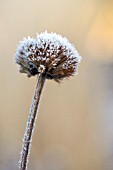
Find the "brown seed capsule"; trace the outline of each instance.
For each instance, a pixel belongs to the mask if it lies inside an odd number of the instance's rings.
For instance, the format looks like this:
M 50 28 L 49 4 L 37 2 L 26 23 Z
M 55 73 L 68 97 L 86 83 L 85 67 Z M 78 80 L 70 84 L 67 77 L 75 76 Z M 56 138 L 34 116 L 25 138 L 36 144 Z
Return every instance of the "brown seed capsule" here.
M 55 33 L 49 33 L 45 32 L 40 34 L 38 34 L 36 39 L 30 38 L 31 37 L 25 38 L 22 40 L 18 46 L 16 52 L 15 56 L 16 60 L 16 63 L 20 65 L 20 72 L 22 73 L 26 73 L 28 77 L 34 76 L 39 74 L 41 73 L 46 74 L 46 78 L 49 79 L 53 79 L 58 82 L 64 78 L 67 78 L 77 73 L 78 62 L 79 64 L 81 60 L 80 56 L 73 45 L 65 38 Z

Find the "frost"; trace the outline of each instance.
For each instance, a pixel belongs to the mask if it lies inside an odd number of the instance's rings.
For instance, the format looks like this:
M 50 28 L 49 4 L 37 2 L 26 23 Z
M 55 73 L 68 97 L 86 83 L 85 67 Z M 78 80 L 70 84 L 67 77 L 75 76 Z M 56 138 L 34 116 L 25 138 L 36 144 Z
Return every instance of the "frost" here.
M 77 71 L 78 64 L 80 63 L 81 59 L 81 58 L 79 54 L 75 48 L 73 44 L 70 43 L 67 39 L 68 38 L 62 37 L 62 36 L 55 33 L 49 33 L 46 31 L 38 35 L 37 33 L 37 35 L 36 39 L 29 37 L 27 38 L 23 38 L 22 42 L 21 40 L 17 48 L 15 55 L 16 63 L 20 65 L 20 71 L 23 73 L 25 73 L 29 76 L 27 77 L 33 76 L 37 74 L 42 73 L 42 71 L 47 70 L 48 75 L 47 78 L 56 79 L 54 80 L 60 79 L 71 76 L 72 75 Z M 32 69 L 29 62 L 31 62 L 35 65 Z M 44 67 L 44 69 L 40 66 L 43 65 Z

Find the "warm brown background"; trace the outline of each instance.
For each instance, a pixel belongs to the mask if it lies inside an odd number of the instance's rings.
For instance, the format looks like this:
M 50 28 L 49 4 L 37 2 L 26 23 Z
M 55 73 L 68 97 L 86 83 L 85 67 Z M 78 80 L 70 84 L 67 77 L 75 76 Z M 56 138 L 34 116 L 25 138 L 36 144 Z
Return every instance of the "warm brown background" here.
M 18 168 L 19 153 L 21 149 L 23 133 L 24 133 L 30 105 L 37 79 L 36 77 L 28 79 L 25 75 L 20 74 L 18 71 L 18 67 L 14 62 L 14 53 L 16 48 L 16 44 L 25 36 L 29 35 L 35 37 L 37 32 L 39 33 L 46 30 L 56 32 L 65 36 L 75 45 L 83 58 L 82 62 L 79 68 L 79 75 L 74 77 L 60 85 L 52 81 L 47 81 L 43 94 L 39 111 L 39 114 L 34 133 L 31 153 L 29 165 L 29 170 L 113 170 L 113 1 L 111 0 L 37 0 L 0 0 L 0 170 L 17 170 Z

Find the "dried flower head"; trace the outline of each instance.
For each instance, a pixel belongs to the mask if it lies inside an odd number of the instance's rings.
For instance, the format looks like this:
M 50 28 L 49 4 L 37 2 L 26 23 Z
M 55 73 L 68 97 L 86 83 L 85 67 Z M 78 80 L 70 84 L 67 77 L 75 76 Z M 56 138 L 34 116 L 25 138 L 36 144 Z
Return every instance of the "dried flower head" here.
M 28 77 L 34 76 L 40 74 L 40 73 L 45 74 L 47 79 L 53 79 L 58 82 L 64 78 L 67 78 L 77 73 L 78 62 L 79 64 L 81 60 L 80 56 L 73 45 L 65 38 L 55 33 L 49 33 L 45 32 L 40 34 L 38 34 L 36 39 L 30 38 L 31 37 L 25 38 L 24 37 L 23 41 L 20 41 L 20 43 L 17 48 L 15 56 L 16 60 L 16 63 L 20 65 L 20 72 L 22 73 L 26 73 Z

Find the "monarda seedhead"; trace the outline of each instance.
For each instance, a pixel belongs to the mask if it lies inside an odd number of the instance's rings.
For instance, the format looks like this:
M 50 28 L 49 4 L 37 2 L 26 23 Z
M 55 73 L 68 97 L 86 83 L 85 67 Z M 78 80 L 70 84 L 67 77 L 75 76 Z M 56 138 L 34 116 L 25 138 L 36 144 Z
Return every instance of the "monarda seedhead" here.
M 38 115 L 38 111 L 40 100 L 40 99 L 45 82 L 46 79 L 53 79 L 58 82 L 59 82 L 65 78 L 69 78 L 71 76 L 77 73 L 78 64 L 80 63 L 81 59 L 80 55 L 79 55 L 74 46 L 70 43 L 69 43 L 67 39 L 55 33 L 49 33 L 45 32 L 40 34 L 38 34 L 36 39 L 28 37 L 23 39 L 18 46 L 15 55 L 16 63 L 20 65 L 20 72 L 22 73 L 26 73 L 28 77 L 39 75 L 35 91 L 34 97 L 32 102 L 30 111 L 24 136 L 22 150 L 20 155 L 19 168 L 19 169 L 23 170 L 27 170 L 28 160 L 30 153 L 30 148 L 32 139 L 33 131 L 37 115 Z
M 16 60 L 16 63 L 20 65 L 20 72 L 22 73 L 26 73 L 28 77 L 34 76 L 39 74 L 41 73 L 46 74 L 46 78 L 49 79 L 53 79 L 58 82 L 59 82 L 64 78 L 68 78 L 73 75 L 77 73 L 78 62 L 79 64 L 81 60 L 80 56 L 73 45 L 65 38 L 60 35 L 58 35 L 55 33 L 49 33 L 45 32 L 38 35 L 38 33 L 36 39 L 28 37 L 29 38 L 24 38 L 22 42 L 21 40 L 20 43 L 17 48 L 15 56 Z

